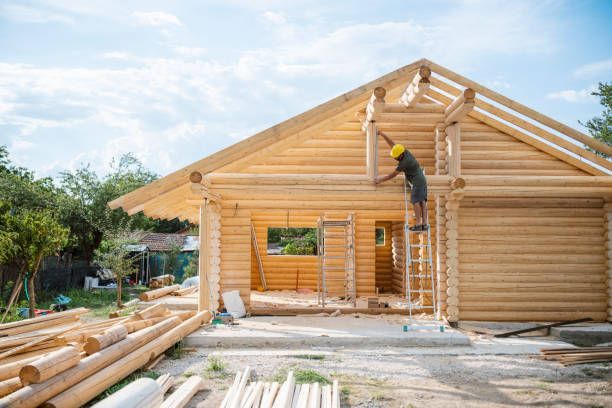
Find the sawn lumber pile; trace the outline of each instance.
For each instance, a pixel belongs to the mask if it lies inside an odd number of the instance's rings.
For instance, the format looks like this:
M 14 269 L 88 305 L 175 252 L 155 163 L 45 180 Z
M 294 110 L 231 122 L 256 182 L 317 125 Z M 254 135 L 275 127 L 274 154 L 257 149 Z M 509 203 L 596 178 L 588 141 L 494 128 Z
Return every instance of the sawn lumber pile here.
M 286 381 L 282 385 L 277 382 L 269 383 L 258 381 L 247 384 L 250 378 L 250 368 L 246 367 L 243 372 L 238 372 L 233 383 L 221 404 L 219 408 L 289 408 L 293 407 L 316 408 L 340 408 L 340 402 L 339 385 L 336 379 L 332 385 L 322 385 L 318 383 L 306 384 L 296 384 L 292 370 L 288 373 Z
M 0 325 L 0 407 L 80 407 L 114 384 L 146 365 L 183 338 L 211 319 L 210 312 L 170 312 L 165 306 L 157 304 L 133 314 L 97 322 L 85 323 L 79 318 L 89 310 L 82 308 Z
M 540 349 L 541 355 L 544 360 L 552 360 L 557 361 L 565 365 L 583 364 L 588 363 L 607 362 L 612 361 L 612 346 L 606 347 L 591 347 L 569 348 L 560 348 Z

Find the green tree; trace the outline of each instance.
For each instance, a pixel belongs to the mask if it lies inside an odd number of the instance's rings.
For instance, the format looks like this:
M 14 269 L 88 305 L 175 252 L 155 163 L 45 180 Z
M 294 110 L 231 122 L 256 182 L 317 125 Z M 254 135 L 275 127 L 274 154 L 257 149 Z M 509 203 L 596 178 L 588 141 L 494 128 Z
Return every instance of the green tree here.
M 588 129 L 589 133 L 596 139 L 612 147 L 612 83 L 598 83 L 598 91 L 592 92 L 592 95 L 600 97 L 600 104 L 604 107 L 601 117 L 595 117 L 589 120 L 585 123 L 579 122 Z M 604 153 L 588 149 L 593 151 L 597 154 L 608 159 L 608 155 Z
M 199 252 L 200 251 L 196 250 L 191 255 L 188 262 L 183 271 L 183 281 L 191 277 L 198 276 L 199 262 Z
M 129 232 L 121 232 L 115 234 L 115 236 L 102 242 L 99 248 L 95 252 L 95 263 L 101 267 L 112 271 L 116 277 L 117 287 L 117 307 L 122 309 L 122 286 L 124 277 L 137 273 L 138 269 L 135 265 L 135 261 L 139 254 L 132 255 L 127 246 L 136 242 Z
M 18 279 L 13 288 L 8 304 L 7 312 L 14 301 L 18 298 L 25 278 L 27 278 L 27 287 L 29 298 L 30 317 L 34 317 L 34 310 L 36 305 L 35 280 L 39 270 L 42 259 L 59 251 L 67 242 L 69 231 L 58 222 L 54 214 L 48 210 L 36 210 L 24 209 L 16 210 L 3 202 L 0 206 L 1 213 L 0 230 L 0 262 L 18 265 Z
M 75 171 L 61 173 L 60 182 L 63 193 L 58 200 L 62 221 L 69 227 L 74 237 L 71 248 L 87 261 L 91 263 L 95 251 L 100 245 L 105 236 L 111 237 L 122 231 L 135 230 L 151 230 L 161 232 L 175 232 L 188 224 L 177 221 L 161 221 L 153 220 L 140 213 L 130 216 L 121 209 L 113 210 L 109 208 L 107 204 L 114 199 L 138 188 L 156 179 L 157 175 L 144 168 L 140 162 L 131 154 L 127 154 L 111 162 L 111 171 L 107 176 L 100 178 L 88 165 Z
M 165 273 L 170 274 L 176 275 L 177 270 L 179 265 L 179 258 L 181 253 L 182 247 L 175 242 L 172 242 L 168 251 L 164 253 L 164 267 Z

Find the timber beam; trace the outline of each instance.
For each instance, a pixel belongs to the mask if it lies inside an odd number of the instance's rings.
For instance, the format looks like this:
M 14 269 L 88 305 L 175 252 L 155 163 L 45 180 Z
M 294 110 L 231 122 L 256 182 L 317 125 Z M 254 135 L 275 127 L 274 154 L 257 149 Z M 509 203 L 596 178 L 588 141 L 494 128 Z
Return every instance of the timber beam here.
M 195 194 L 202 197 L 203 199 L 208 200 L 214 202 L 221 202 L 221 197 L 217 194 L 213 193 L 209 191 L 209 185 L 207 180 L 204 180 L 202 174 L 196 171 L 195 171 L 190 174 L 189 178 L 191 183 L 191 191 Z
M 422 65 L 399 99 L 399 102 L 405 106 L 410 107 L 415 107 L 429 89 L 431 72 L 430 68 Z
M 473 109 L 475 105 L 475 91 L 470 88 L 466 88 L 463 92 L 458 95 L 445 110 L 445 117 L 444 122 L 448 125 L 458 122 L 470 113 Z

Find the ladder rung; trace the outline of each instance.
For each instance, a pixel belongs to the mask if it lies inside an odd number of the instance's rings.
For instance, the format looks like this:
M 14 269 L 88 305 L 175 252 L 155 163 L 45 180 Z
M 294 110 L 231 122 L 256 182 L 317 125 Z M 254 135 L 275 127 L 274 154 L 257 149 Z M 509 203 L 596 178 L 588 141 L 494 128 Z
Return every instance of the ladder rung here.
M 345 267 L 324 266 L 322 268 L 325 270 L 352 270 Z
M 411 244 L 410 246 L 414 248 L 419 248 L 431 246 L 431 244 Z
M 414 293 L 433 293 L 433 290 L 409 290 L 409 292 Z
M 328 233 L 324 233 L 324 238 L 347 238 L 350 236 L 347 234 L 342 234 L 334 233 L 330 234 Z
M 326 245 L 325 244 L 324 249 L 331 248 L 342 248 L 351 249 L 352 247 L 352 245 Z
M 433 309 L 434 306 L 433 305 L 431 306 L 427 306 L 419 305 L 417 306 L 413 306 L 410 308 L 415 309 Z
M 325 259 L 345 259 L 348 257 L 342 256 L 331 256 L 323 255 L 321 256 Z
M 426 278 L 430 279 L 432 276 L 433 275 L 422 274 L 419 274 L 415 275 L 409 275 L 410 280 L 411 279 L 418 278 Z

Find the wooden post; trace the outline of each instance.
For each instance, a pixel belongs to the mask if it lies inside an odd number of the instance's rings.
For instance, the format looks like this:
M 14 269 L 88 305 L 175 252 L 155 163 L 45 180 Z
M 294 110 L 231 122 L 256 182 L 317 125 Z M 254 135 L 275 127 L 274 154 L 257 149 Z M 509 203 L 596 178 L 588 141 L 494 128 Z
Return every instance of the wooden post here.
M 200 311 L 210 310 L 210 291 L 208 279 L 209 261 L 208 229 L 207 215 L 207 211 L 209 204 L 208 199 L 204 199 L 200 206 L 199 227 L 199 295 L 198 310 Z
M 374 180 L 378 175 L 378 146 L 377 127 L 374 121 L 367 123 L 366 134 L 367 153 L 366 155 L 367 175 L 369 179 Z
M 457 123 L 445 128 L 446 135 L 447 169 L 447 174 L 451 176 L 457 177 L 461 175 L 461 160 L 460 137 L 460 125 Z
M 605 245 L 606 249 L 607 261 L 607 297 L 608 301 L 607 306 L 608 321 L 612 323 L 612 201 L 607 200 L 604 204 L 604 220 L 606 244 Z
M 459 321 L 459 280 L 460 276 L 459 269 L 459 247 L 458 243 L 459 221 L 459 207 L 460 201 L 464 194 L 463 189 L 460 188 L 455 190 L 447 195 L 446 210 L 445 214 L 446 222 L 446 272 L 447 278 L 446 282 L 447 288 L 446 292 L 447 296 L 446 302 L 447 304 L 447 318 L 449 322 L 454 323 Z
M 446 219 L 445 215 L 446 211 L 446 199 L 444 195 L 436 194 L 435 199 L 436 204 L 435 211 L 436 233 L 435 242 L 436 240 L 436 260 L 435 264 L 436 280 L 436 286 L 437 314 L 436 319 L 440 319 L 446 315 L 446 302 L 447 296 L 446 291 L 447 287 L 446 262 Z M 446 135 L 444 131 L 444 124 L 441 123 L 436 126 L 435 133 L 435 159 L 436 175 L 447 175 L 446 163 L 447 161 L 446 148 Z

